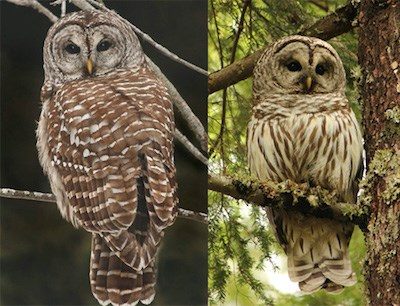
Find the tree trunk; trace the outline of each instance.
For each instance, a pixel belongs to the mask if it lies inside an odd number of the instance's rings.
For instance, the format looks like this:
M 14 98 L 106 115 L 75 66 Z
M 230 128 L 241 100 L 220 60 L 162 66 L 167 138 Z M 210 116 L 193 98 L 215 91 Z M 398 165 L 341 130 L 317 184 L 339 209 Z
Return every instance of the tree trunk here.
M 371 215 L 366 235 L 367 255 L 365 267 L 365 273 L 367 304 L 375 306 L 386 305 L 400 305 L 400 167 L 400 20 L 400 3 L 396 0 L 365 0 L 361 2 L 359 16 L 359 62 L 363 70 L 362 88 L 364 133 L 368 172 L 366 181 L 364 202 L 371 207 Z

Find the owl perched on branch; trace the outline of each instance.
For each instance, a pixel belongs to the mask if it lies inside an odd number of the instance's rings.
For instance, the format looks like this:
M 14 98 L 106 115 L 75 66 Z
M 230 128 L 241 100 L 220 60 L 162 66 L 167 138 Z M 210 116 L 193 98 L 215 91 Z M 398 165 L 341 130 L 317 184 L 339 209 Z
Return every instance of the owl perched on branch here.
M 356 118 L 345 96 L 345 72 L 341 61 L 337 53 L 328 43 L 316 38 L 297 36 L 291 36 L 276 42 L 263 53 L 255 66 L 253 82 L 253 111 L 248 127 L 247 147 L 250 172 L 260 180 L 272 180 L 276 182 L 290 180 L 300 183 L 306 182 L 313 186 L 317 185 L 336 192 L 343 201 L 355 203 L 358 188 L 357 184 L 362 172 L 362 138 Z M 296 212 L 272 208 L 266 208 L 267 215 L 278 240 L 288 257 L 288 271 L 291 281 L 298 282 L 301 290 L 307 293 L 313 293 L 320 289 L 333 293 L 340 293 L 344 286 L 350 286 L 356 283 L 356 277 L 352 270 L 348 250 L 349 243 L 354 225 L 315 217 Z
M 126 21 L 113 12 L 91 11 L 81 11 L 64 16 L 49 29 L 44 45 L 44 61 L 45 79 L 41 92 L 42 110 L 37 131 L 37 144 L 40 162 L 49 179 L 61 215 L 77 227 L 81 227 L 93 234 L 90 267 L 90 281 L 93 294 L 102 305 L 134 305 L 140 301 L 145 304 L 150 304 L 155 295 L 156 256 L 164 230 L 174 222 L 177 212 L 177 189 L 175 173 L 173 142 L 174 121 L 172 103 L 166 88 L 154 75 L 147 65 L 138 39 Z

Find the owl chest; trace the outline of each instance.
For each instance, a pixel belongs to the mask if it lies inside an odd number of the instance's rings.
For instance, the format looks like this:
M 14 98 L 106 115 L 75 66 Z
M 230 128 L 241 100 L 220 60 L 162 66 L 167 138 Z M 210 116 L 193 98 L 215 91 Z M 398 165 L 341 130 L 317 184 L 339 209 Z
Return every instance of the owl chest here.
M 274 127 L 273 128 L 280 132 L 284 144 L 288 141 L 288 149 L 283 152 L 281 158 L 282 163 L 290 163 L 291 172 L 286 173 L 288 176 L 297 181 L 307 181 L 312 170 L 316 165 L 318 152 L 327 142 L 326 119 L 313 115 L 293 115 L 283 120 L 279 121 L 273 123 Z
M 303 182 L 313 180 L 319 180 L 321 169 L 334 159 L 335 155 L 339 154 L 339 150 L 343 150 L 340 146 L 340 142 L 341 124 L 337 122 L 336 117 L 322 115 L 310 114 L 297 115 L 293 114 L 284 118 L 278 118 L 270 120 L 260 120 L 258 124 L 258 141 L 259 147 L 263 153 L 266 164 L 268 176 L 275 180 L 281 181 L 289 179 L 299 182 Z

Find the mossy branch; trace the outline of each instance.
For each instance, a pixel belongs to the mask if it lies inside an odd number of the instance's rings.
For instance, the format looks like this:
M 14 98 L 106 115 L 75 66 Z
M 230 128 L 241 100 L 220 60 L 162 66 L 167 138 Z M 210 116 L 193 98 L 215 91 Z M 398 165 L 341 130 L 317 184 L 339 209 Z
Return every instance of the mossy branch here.
M 322 218 L 329 218 L 344 222 L 350 222 L 359 226 L 362 231 L 366 231 L 369 217 L 369 211 L 365 207 L 358 204 L 354 204 L 339 202 L 336 194 L 320 187 L 311 187 L 306 184 L 298 184 L 288 180 L 282 183 L 276 183 L 269 181 L 261 182 L 253 180 L 240 180 L 225 176 L 220 175 L 208 174 L 208 186 L 209 190 L 219 192 L 237 199 L 243 200 L 249 203 L 264 207 L 269 206 L 280 207 L 289 210 L 298 211 L 307 214 Z
M 351 1 L 349 4 L 322 18 L 306 29 L 297 34 L 317 37 L 324 40 L 328 40 L 334 37 L 338 36 L 347 32 L 357 25 L 354 21 L 358 11 L 356 2 Z M 255 65 L 265 48 L 263 48 L 250 55 L 237 61 L 230 65 L 220 70 L 210 74 L 208 80 L 208 93 L 211 94 L 217 91 L 228 87 L 251 76 Z

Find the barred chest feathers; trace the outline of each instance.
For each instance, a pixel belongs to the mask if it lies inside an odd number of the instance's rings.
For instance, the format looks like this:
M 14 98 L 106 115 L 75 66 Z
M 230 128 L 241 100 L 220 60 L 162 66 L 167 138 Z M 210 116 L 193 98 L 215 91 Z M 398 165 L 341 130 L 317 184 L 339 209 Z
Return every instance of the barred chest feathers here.
M 339 190 L 346 195 L 347 201 L 353 201 L 352 182 L 356 176 L 357 168 L 361 158 L 359 150 L 361 146 L 361 134 L 354 114 L 344 97 L 337 94 L 321 95 L 321 103 L 314 97 L 311 104 L 305 95 L 293 96 L 293 100 L 287 99 L 280 104 L 278 97 L 271 96 L 253 108 L 253 114 L 248 127 L 248 142 L 257 143 L 257 146 L 248 146 L 248 160 L 251 173 L 257 173 L 258 177 L 271 179 L 275 181 L 282 181 L 290 179 L 296 182 L 312 182 L 325 188 Z

